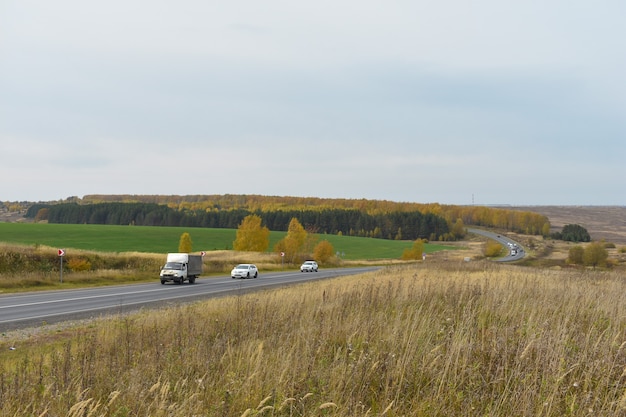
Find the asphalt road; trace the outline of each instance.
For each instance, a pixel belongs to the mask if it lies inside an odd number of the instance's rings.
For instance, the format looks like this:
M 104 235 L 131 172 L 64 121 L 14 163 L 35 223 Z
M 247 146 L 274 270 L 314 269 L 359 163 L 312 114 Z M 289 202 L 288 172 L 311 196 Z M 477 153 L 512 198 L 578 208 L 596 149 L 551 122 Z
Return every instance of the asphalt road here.
M 494 240 L 498 242 L 507 249 L 507 255 L 494 260 L 501 262 L 508 262 L 520 260 L 525 257 L 525 251 L 523 247 L 520 243 L 513 240 L 503 235 L 485 230 L 472 228 L 468 228 L 467 232 L 483 236 Z
M 156 307 L 242 293 L 314 280 L 324 279 L 373 271 L 377 267 L 357 268 L 322 269 L 318 272 L 303 273 L 299 271 L 260 273 L 257 279 L 234 279 L 226 277 L 199 278 L 195 284 L 161 284 L 157 274 L 153 283 L 83 289 L 36 292 L 0 295 L 0 331 L 5 331 L 76 319 L 95 317 L 106 314 L 126 312 L 146 308 Z

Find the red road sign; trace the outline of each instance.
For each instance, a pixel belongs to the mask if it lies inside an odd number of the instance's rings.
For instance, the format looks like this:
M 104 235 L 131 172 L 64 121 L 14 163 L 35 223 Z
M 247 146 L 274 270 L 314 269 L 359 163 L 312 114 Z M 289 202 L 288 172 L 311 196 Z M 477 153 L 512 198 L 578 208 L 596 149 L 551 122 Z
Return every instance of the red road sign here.
M 201 255 L 203 258 L 206 254 L 206 252 L 204 251 L 203 252 L 202 250 Z
M 64 256 L 65 254 L 65 253 L 64 249 L 58 249 L 58 256 Z

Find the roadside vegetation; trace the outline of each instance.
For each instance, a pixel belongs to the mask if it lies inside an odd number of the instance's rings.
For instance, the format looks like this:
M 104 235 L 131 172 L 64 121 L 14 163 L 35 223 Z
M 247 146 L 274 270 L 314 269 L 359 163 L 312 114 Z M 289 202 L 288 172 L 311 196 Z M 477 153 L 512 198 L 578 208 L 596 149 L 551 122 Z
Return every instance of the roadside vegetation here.
M 502 244 L 489 238 L 485 244 L 484 253 L 486 257 L 490 258 L 494 258 L 499 257 L 505 255 L 505 249 Z
M 52 331 L 5 334 L 0 340 L 0 416 L 192 416 L 372 416 L 533 415 L 552 416 L 623 415 L 626 410 L 626 294 L 623 275 L 614 272 L 534 269 L 480 262 L 437 262 L 388 267 L 375 273 L 334 279 L 253 294 L 245 294 L 203 302 L 70 324 Z
M 289 231 L 270 233 L 264 228 L 245 230 L 248 237 L 261 234 L 264 249 L 274 241 L 273 251 L 258 252 L 253 250 L 206 250 L 207 247 L 233 247 L 241 237 L 240 230 L 89 225 L 67 225 L 18 223 L 0 223 L 0 236 L 8 241 L 14 240 L 21 243 L 0 243 L 0 292 L 26 291 L 34 289 L 52 289 L 156 281 L 167 252 L 194 252 L 206 251 L 203 261 L 203 277 L 227 274 L 236 263 L 254 263 L 263 271 L 297 269 L 303 260 L 312 257 L 318 260 L 322 268 L 378 264 L 389 264 L 400 259 L 403 250 L 411 246 L 412 242 L 353 237 L 308 234 L 295 219 Z M 424 244 L 424 251 L 430 253 L 453 248 L 449 246 Z M 64 249 L 63 266 L 58 255 L 59 247 Z M 122 251 L 131 247 L 140 248 L 144 251 Z M 51 242 L 58 242 L 56 247 L 48 246 Z
M 193 243 L 192 251 L 215 251 L 232 250 L 237 236 L 237 229 L 190 228 L 180 227 L 91 225 L 31 223 L 0 223 L 0 240 L 5 243 L 37 247 L 76 249 L 108 253 L 149 253 L 162 254 L 178 251 L 181 234 L 188 232 Z M 328 240 L 343 260 L 396 259 L 400 257 L 404 249 L 412 246 L 413 242 L 408 240 L 389 240 L 325 234 L 312 234 L 319 240 Z M 270 231 L 268 250 L 273 251 L 277 243 L 286 236 L 287 232 Z M 448 242 L 434 242 L 425 245 L 425 251 L 429 253 L 451 247 Z
M 509 235 L 525 247 L 528 257 L 512 266 L 485 260 L 504 254 L 498 242 L 473 237 L 441 246 L 424 241 L 385 240 L 326 234 L 311 235 L 296 221 L 284 232 L 268 232 L 257 218 L 251 217 L 237 229 L 0 223 L 0 258 L 0 292 L 80 287 L 157 280 L 166 252 L 204 251 L 205 276 L 227 274 L 234 264 L 252 262 L 262 270 L 297 269 L 302 257 L 311 254 L 326 261 L 326 266 L 384 265 L 375 273 L 332 279 L 290 287 L 79 321 L 5 332 L 0 335 L 0 416 L 236 416 L 487 416 L 535 415 L 548 416 L 626 415 L 626 290 L 622 266 L 626 261 L 626 250 L 604 242 L 563 242 L 530 235 Z M 59 248 L 65 248 L 63 284 L 59 283 Z M 463 233 L 463 221 L 454 226 Z M 298 256 L 280 257 L 280 251 Z

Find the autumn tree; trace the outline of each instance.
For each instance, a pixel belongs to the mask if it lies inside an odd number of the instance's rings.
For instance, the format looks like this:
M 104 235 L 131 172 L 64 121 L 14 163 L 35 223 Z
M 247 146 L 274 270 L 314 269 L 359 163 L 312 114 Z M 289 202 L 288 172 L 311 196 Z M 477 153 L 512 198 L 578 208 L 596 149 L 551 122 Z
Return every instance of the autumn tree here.
M 584 265 L 588 266 L 592 266 L 594 268 L 597 266 L 605 266 L 608 258 L 608 252 L 603 242 L 593 242 L 585 247 L 583 255 L 583 261 Z
M 36 215 L 34 219 L 35 222 L 46 221 L 48 218 L 49 208 L 45 207 L 47 208 L 42 208 L 38 210 Z
M 401 259 L 404 260 L 415 260 L 422 259 L 422 255 L 424 252 L 424 240 L 418 238 L 413 244 L 411 248 L 404 250 Z
M 329 261 L 334 255 L 335 251 L 333 245 L 327 240 L 321 240 L 315 247 L 313 251 L 314 258 L 320 263 L 325 263 Z
M 299 255 L 301 255 L 307 241 L 307 236 L 308 234 L 304 228 L 295 217 L 291 219 L 288 228 L 287 235 L 276 244 L 274 248 L 276 252 L 285 252 L 285 260 L 290 263 L 293 263 Z
M 501 255 L 503 247 L 500 243 L 494 240 L 489 239 L 485 244 L 484 249 L 484 255 L 487 257 L 496 257 Z
M 567 262 L 571 264 L 582 265 L 583 263 L 583 259 L 584 249 L 582 246 L 576 245 L 577 246 L 573 246 L 569 249 L 568 254 Z
M 248 251 L 263 252 L 267 250 L 269 246 L 269 240 L 270 230 L 266 227 L 262 226 L 262 220 L 260 216 L 252 214 L 245 217 L 240 224 L 236 233 L 236 239 L 233 243 L 233 249 L 237 251 Z
M 465 225 L 462 219 L 461 218 L 457 218 L 456 222 L 452 225 L 451 230 L 450 232 L 454 239 L 460 239 L 464 237 L 465 235 Z
M 184 232 L 180 237 L 179 245 L 178 250 L 181 253 L 190 253 L 192 250 L 192 241 L 189 233 L 188 232 Z

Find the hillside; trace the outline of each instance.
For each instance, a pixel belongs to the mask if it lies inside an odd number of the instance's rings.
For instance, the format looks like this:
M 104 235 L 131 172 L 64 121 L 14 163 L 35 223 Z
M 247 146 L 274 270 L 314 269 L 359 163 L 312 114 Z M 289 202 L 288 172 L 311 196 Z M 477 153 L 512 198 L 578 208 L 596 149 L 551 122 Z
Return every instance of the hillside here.
M 509 206 L 500 208 L 535 213 L 548 217 L 553 231 L 559 230 L 566 224 L 580 224 L 588 230 L 594 240 L 604 240 L 622 245 L 626 245 L 626 206 Z M 281 204 L 295 204 L 302 207 L 309 207 L 320 204 L 332 207 L 331 200 L 310 198 L 309 199 L 294 199 L 285 201 Z M 8 212 L 5 207 L 0 207 L 0 222 L 9 222 L 24 221 L 23 212 Z M 361 206 L 376 205 L 375 203 L 364 200 L 336 200 L 335 204 L 342 202 L 341 206 Z M 93 202 L 107 200 L 100 196 L 85 196 L 85 199 Z M 229 206 L 236 196 L 223 196 L 222 204 L 227 199 Z M 405 208 L 409 207 L 414 208 L 411 204 L 400 204 Z M 124 200 L 119 196 L 115 196 L 114 201 Z M 249 201 L 239 201 L 243 205 L 249 205 Z M 151 201 L 163 202 L 153 196 Z M 388 207 L 392 202 L 384 202 L 383 206 Z M 140 200 L 136 195 L 134 201 Z M 168 199 L 164 195 L 162 199 Z M 280 199 L 275 197 L 276 201 Z
M 524 211 L 531 211 L 548 217 L 553 231 L 561 230 L 565 224 L 578 224 L 586 228 L 589 232 L 593 240 L 604 240 L 622 245 L 626 244 L 626 207 L 622 206 L 521 206 L 509 208 Z

